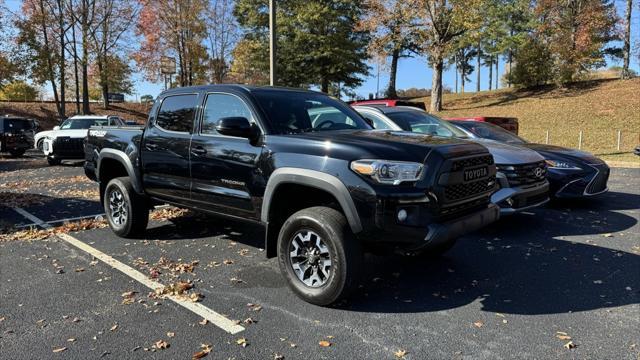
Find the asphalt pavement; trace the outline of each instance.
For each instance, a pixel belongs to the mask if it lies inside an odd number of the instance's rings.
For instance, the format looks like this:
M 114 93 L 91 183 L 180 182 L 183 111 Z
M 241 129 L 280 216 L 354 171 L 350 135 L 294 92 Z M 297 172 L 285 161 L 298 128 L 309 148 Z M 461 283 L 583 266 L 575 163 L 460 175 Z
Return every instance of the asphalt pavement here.
M 156 217 L 143 240 L 118 239 L 107 227 L 68 233 L 95 251 L 92 255 L 59 236 L 30 241 L 23 239 L 0 242 L 0 359 L 104 358 L 109 359 L 187 359 L 211 345 L 205 359 L 505 359 L 640 359 L 640 169 L 612 169 L 610 192 L 586 201 L 562 202 L 507 218 L 479 232 L 463 237 L 447 255 L 430 261 L 367 255 L 361 288 L 346 302 L 330 307 L 311 306 L 295 297 L 281 278 L 276 259 L 264 259 L 262 230 L 257 227 L 187 212 L 180 216 Z M 102 212 L 95 185 L 83 179 L 83 168 L 77 164 L 50 167 L 35 156 L 22 160 L 0 158 L 0 228 L 5 232 L 25 230 L 40 220 L 40 226 L 55 227 L 67 218 L 94 217 Z M 135 272 L 164 285 L 189 284 L 187 295 L 195 294 L 198 305 L 238 323 L 245 330 L 232 334 L 188 308 L 154 292 L 135 278 Z M 34 216 L 30 219 L 15 211 L 17 207 Z M 113 258 L 114 262 L 104 262 L 97 253 Z M 121 272 L 119 263 L 134 271 Z

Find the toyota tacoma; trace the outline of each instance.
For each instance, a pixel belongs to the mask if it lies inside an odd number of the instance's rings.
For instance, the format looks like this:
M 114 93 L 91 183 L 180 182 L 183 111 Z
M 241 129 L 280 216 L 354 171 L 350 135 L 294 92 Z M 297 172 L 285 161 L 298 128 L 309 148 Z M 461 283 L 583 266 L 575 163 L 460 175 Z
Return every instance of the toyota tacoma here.
M 176 88 L 163 92 L 154 103 L 145 127 L 91 127 L 85 143 L 85 173 L 99 183 L 101 198 L 110 228 L 121 237 L 139 237 L 147 226 L 150 206 L 166 203 L 258 224 L 265 228 L 265 249 L 268 257 L 277 257 L 281 271 L 290 288 L 306 302 L 327 306 L 344 297 L 356 287 L 364 251 L 393 251 L 408 255 L 437 254 L 448 250 L 458 237 L 496 221 L 500 210 L 489 200 L 496 187 L 496 168 L 491 155 L 483 146 L 467 141 L 395 131 L 376 131 L 348 105 L 321 93 L 293 89 L 231 85 Z

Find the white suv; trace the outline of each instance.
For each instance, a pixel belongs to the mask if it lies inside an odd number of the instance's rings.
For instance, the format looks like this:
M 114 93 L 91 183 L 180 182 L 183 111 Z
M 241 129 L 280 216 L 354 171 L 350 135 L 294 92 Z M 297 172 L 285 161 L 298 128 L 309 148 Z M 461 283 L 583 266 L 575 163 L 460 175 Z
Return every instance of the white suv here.
M 92 126 L 122 126 L 126 123 L 118 116 L 104 115 L 91 116 L 85 115 L 77 115 L 67 119 L 59 126 L 55 126 L 52 130 L 39 132 L 35 136 L 34 143 L 36 148 L 42 150 L 50 165 L 58 165 L 62 160 L 71 159 L 84 159 L 83 141 L 87 134 L 87 130 Z

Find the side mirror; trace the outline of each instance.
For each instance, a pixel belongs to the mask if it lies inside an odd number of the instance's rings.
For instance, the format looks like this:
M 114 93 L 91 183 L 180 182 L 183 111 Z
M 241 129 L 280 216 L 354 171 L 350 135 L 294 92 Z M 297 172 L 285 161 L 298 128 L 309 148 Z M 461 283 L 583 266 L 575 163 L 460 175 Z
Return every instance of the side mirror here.
M 246 138 L 251 140 L 254 139 L 257 134 L 254 128 L 247 118 L 243 117 L 226 117 L 219 120 L 216 126 L 216 131 L 223 135 L 229 136 Z
M 53 129 L 55 131 L 60 130 L 60 126 L 54 126 Z

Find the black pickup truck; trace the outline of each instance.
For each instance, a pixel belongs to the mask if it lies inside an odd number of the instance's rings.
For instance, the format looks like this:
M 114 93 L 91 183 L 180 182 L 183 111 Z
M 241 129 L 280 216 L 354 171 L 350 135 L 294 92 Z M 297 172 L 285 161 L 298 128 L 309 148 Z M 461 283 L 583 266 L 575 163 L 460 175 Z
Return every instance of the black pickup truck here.
M 153 204 L 166 203 L 259 224 L 265 228 L 265 249 L 268 257 L 278 257 L 283 275 L 294 292 L 308 302 L 325 306 L 343 297 L 356 286 L 364 251 L 393 251 L 408 255 L 437 254 L 448 250 L 459 236 L 489 224 L 499 218 L 499 209 L 489 201 L 496 184 L 493 158 L 483 146 L 465 141 L 393 131 L 376 131 L 357 113 L 345 104 L 321 93 L 281 88 L 220 85 L 172 89 L 161 94 L 151 110 L 146 127 L 94 127 L 89 130 L 85 145 L 85 173 L 98 183 L 109 225 L 121 237 L 138 237 L 147 227 L 149 209 Z

